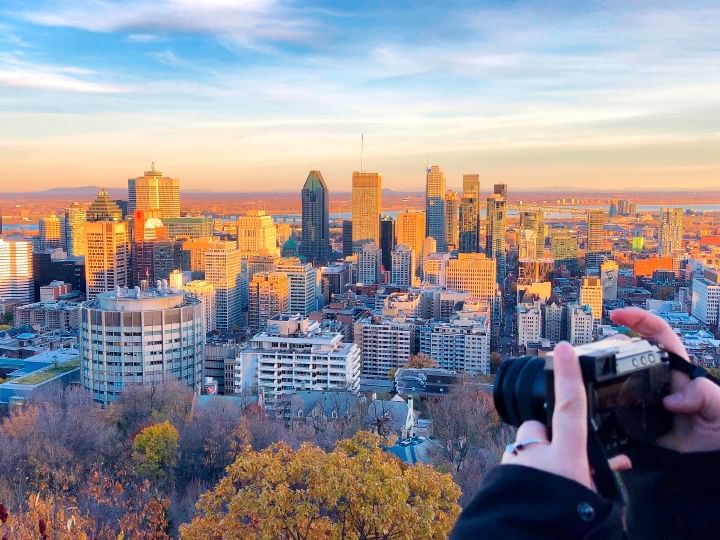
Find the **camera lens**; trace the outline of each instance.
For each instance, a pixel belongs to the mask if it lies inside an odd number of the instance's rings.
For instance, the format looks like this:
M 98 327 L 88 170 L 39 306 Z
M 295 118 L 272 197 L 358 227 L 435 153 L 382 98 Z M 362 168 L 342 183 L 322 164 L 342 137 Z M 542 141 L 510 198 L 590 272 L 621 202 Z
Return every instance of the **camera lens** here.
M 507 360 L 501 364 L 496 377 L 493 395 L 496 408 L 500 416 L 506 423 L 516 426 L 527 420 L 536 420 L 546 424 L 547 416 L 545 407 L 546 397 L 545 374 L 544 375 L 545 359 L 535 356 L 528 356 Z

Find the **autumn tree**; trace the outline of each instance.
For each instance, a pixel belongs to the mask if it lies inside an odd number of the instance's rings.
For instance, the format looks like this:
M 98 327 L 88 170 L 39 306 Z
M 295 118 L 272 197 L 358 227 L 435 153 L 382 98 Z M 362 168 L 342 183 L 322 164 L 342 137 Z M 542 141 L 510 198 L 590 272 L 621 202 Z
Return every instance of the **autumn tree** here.
M 174 468 L 178 458 L 179 438 L 178 430 L 167 420 L 147 427 L 140 431 L 133 441 L 132 457 L 135 464 L 135 469 L 138 475 L 164 483 L 172 478 Z
M 405 366 L 407 368 L 437 368 L 438 366 L 437 362 L 433 358 L 426 354 L 422 353 L 417 353 L 411 357 L 408 361 Z
M 116 403 L 111 406 L 110 415 L 122 433 L 130 435 L 150 423 L 157 423 L 167 420 L 176 426 L 181 426 L 190 419 L 193 406 L 193 391 L 186 385 L 179 381 L 167 381 L 159 384 L 143 385 L 138 384 L 126 386 Z
M 499 367 L 502 362 L 502 357 L 501 353 L 497 351 L 490 352 L 490 372 L 493 374 L 497 373 Z
M 304 444 L 296 452 L 282 442 L 260 452 L 246 448 L 228 469 L 227 474 L 213 490 L 203 495 L 198 504 L 199 513 L 190 524 L 181 526 L 181 538 L 204 539 L 227 538 L 279 538 L 300 540 L 314 538 L 363 538 L 368 540 L 426 538 L 441 538 L 447 536 L 459 513 L 457 502 L 460 492 L 450 476 L 425 465 L 407 466 L 381 449 L 379 436 L 360 431 L 355 437 L 341 441 L 333 452 L 327 453 L 312 444 Z

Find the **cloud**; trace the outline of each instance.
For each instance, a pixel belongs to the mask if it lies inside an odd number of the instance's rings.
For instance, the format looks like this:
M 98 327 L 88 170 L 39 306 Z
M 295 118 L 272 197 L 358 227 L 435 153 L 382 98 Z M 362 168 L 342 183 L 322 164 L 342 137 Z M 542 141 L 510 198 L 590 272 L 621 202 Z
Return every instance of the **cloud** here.
M 104 82 L 93 78 L 95 74 L 90 70 L 74 66 L 52 65 L 27 61 L 15 54 L 0 53 L 0 86 L 27 88 L 96 94 L 110 94 L 128 91 L 128 87 Z
M 140 33 L 138 34 L 130 34 L 126 37 L 126 41 L 132 43 L 147 43 L 156 42 L 160 40 L 160 36 L 154 34 L 144 33 Z
M 216 35 L 235 43 L 250 46 L 259 41 L 270 40 L 293 42 L 309 39 L 314 24 L 310 20 L 299 15 L 290 6 L 275 0 L 128 0 L 74 0 L 61 2 L 45 9 L 29 9 L 16 12 L 16 16 L 26 21 L 45 26 L 69 27 L 96 32 L 131 32 L 136 41 L 143 41 L 147 36 L 167 32 L 202 33 Z

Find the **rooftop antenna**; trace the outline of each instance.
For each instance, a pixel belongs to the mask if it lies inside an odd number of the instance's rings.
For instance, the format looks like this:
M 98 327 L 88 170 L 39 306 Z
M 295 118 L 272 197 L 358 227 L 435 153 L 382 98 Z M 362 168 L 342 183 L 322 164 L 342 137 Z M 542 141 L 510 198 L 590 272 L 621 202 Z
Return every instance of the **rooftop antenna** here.
M 360 172 L 364 172 L 363 165 L 364 142 L 364 134 L 361 134 L 361 146 L 360 165 Z
M 155 163 L 153 160 L 151 163 L 151 171 L 155 172 Z

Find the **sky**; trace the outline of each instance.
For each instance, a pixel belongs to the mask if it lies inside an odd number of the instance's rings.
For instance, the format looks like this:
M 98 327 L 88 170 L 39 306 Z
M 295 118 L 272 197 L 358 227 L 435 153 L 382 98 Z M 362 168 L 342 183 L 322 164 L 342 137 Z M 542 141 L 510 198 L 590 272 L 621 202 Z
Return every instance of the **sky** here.
M 180 178 L 182 189 L 236 191 L 300 189 L 310 169 L 321 169 L 331 190 L 349 190 L 352 170 L 359 169 L 364 136 L 363 168 L 382 172 L 384 188 L 421 191 L 426 163 L 442 166 L 450 186 L 460 187 L 463 172 L 479 172 L 483 191 L 499 180 L 518 190 L 695 190 L 720 188 L 720 5 L 717 1 L 517 2 L 354 1 L 314 2 L 267 0 L 1 0 L 0 5 L 0 192 L 92 185 L 120 188 L 155 162 L 166 175 Z

